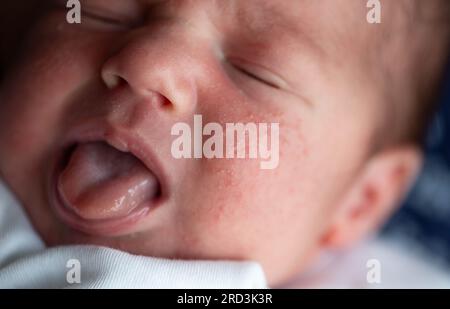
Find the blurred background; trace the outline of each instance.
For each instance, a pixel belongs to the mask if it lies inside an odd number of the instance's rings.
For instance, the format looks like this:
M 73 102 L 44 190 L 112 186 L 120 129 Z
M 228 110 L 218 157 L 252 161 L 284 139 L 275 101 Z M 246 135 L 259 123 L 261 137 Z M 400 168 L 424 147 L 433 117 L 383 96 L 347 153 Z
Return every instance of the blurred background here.
M 447 73 L 443 90 L 440 97 L 440 108 L 429 130 L 427 139 L 425 165 L 419 178 L 405 202 L 403 207 L 397 212 L 384 228 L 382 236 L 404 243 L 418 254 L 443 266 L 450 269 L 450 67 Z

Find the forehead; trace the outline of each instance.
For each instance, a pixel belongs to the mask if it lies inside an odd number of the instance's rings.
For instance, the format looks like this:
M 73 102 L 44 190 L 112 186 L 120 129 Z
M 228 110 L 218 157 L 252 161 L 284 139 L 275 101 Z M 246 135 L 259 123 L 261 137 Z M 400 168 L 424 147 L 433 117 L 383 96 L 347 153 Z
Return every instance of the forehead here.
M 289 30 L 297 30 L 302 21 L 301 16 L 309 10 L 320 7 L 328 0 L 318 0 L 314 1 L 308 0 L 290 0 L 286 1 L 274 0 L 140 0 L 139 2 L 144 5 L 154 6 L 159 5 L 168 7 L 173 10 L 197 8 L 212 15 L 217 20 L 222 20 L 229 21 L 244 26 L 248 29 L 256 32 L 259 31 L 267 30 L 273 27 L 282 27 Z M 123 1 L 134 1 L 132 0 L 120 0 Z
M 257 1 L 253 0 L 243 1 L 236 0 L 226 1 L 214 1 L 215 6 L 225 17 L 245 27 L 245 29 L 255 32 L 267 31 L 276 28 L 282 28 L 288 30 L 296 31 L 299 30 L 300 14 L 299 5 L 301 1 L 281 1 L 265 0 Z

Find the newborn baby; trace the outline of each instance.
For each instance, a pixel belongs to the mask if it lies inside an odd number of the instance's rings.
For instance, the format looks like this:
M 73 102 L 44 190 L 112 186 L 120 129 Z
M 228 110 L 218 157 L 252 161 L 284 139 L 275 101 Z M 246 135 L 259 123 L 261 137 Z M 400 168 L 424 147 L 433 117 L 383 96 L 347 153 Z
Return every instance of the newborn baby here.
M 138 255 L 191 260 L 248 260 L 260 262 L 271 286 L 282 284 L 307 267 L 323 249 L 349 246 L 378 228 L 404 196 L 421 166 L 421 142 L 447 55 L 450 38 L 448 24 L 449 4 L 447 0 L 416 1 L 412 0 L 382 1 L 382 24 L 368 24 L 366 1 L 335 0 L 299 1 L 255 0 L 218 1 L 82 0 L 82 24 L 68 24 L 66 1 L 42 1 L 26 39 L 11 61 L 0 86 L 0 171 L 3 178 L 22 203 L 34 227 L 48 246 L 71 244 L 101 245 Z M 274 169 L 260 169 L 260 161 L 247 157 L 175 158 L 172 154 L 174 124 L 182 122 L 194 127 L 194 115 L 201 115 L 204 124 L 213 123 L 223 126 L 228 123 L 279 124 L 279 163 Z

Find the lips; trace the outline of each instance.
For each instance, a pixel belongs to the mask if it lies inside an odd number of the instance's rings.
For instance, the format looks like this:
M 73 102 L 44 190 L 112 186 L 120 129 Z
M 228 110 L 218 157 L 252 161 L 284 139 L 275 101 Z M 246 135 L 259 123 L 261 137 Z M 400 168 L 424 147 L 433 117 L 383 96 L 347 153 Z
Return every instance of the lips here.
M 51 199 L 57 214 L 63 222 L 75 229 L 88 234 L 106 236 L 117 236 L 133 232 L 134 226 L 160 204 L 162 197 L 162 184 L 154 169 L 153 161 L 149 165 L 149 155 L 137 141 L 113 131 L 104 130 L 85 134 L 81 137 L 75 139 L 59 161 L 53 175 Z M 145 163 L 138 157 L 145 158 Z

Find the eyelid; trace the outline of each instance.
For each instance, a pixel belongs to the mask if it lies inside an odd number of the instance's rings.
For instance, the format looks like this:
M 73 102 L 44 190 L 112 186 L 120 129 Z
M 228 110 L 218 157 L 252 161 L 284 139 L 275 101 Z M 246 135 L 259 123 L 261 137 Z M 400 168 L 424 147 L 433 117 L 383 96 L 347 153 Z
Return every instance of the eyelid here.
M 120 26 L 130 27 L 135 26 L 143 21 L 143 16 L 135 9 L 131 10 L 131 8 L 128 13 L 124 13 L 123 14 L 124 10 L 114 10 L 107 7 L 100 7 L 100 5 L 91 5 L 85 4 L 81 6 L 82 14 L 90 18 L 96 19 L 102 22 L 108 23 Z
M 248 61 L 237 58 L 232 57 L 228 58 L 228 62 L 237 69 L 250 76 L 274 88 L 279 89 L 287 89 L 288 85 L 284 79 L 277 74 L 265 67 L 258 64 L 255 64 Z
M 144 18 L 141 6 L 136 1 L 118 2 L 116 3 L 121 3 L 120 9 L 111 9 L 111 2 L 119 0 L 110 0 L 109 5 L 105 5 L 104 0 L 95 1 L 95 0 L 82 2 L 80 6 L 82 18 L 84 16 L 90 19 L 93 19 L 103 23 L 110 24 L 119 27 L 133 27 L 143 22 Z M 49 0 L 48 4 L 53 7 L 67 11 L 71 8 L 68 4 L 67 0 Z M 126 2 L 126 6 L 122 5 Z
M 123 23 L 125 22 L 116 18 L 115 18 L 104 16 L 104 14 L 99 14 L 95 12 L 91 12 L 87 10 L 83 9 L 82 10 L 82 15 L 88 17 L 88 18 L 92 18 L 102 22 L 114 24 L 119 25 L 125 24 Z

